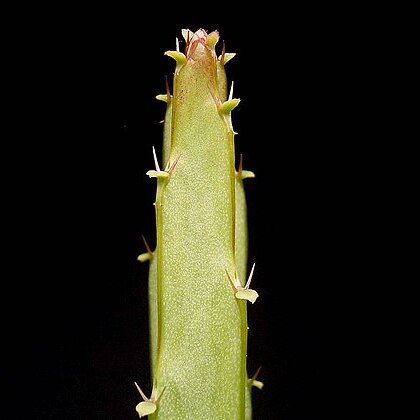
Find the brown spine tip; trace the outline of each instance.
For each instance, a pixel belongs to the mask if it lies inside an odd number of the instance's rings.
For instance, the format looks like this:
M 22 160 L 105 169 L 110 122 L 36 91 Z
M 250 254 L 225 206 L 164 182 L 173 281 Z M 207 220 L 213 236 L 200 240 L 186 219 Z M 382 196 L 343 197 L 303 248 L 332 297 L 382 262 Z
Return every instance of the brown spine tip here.
M 165 79 L 165 83 L 167 98 L 168 102 L 168 104 L 171 99 L 171 93 L 169 85 L 168 77 L 166 74 Z
M 225 54 L 226 50 L 225 46 L 225 42 L 223 39 L 222 46 L 222 52 L 219 58 L 219 59 L 223 64 L 224 62 Z
M 254 374 L 250 379 L 250 381 L 252 381 L 256 380 L 262 368 L 262 366 L 261 367 L 260 365 Z
M 141 235 L 142 239 L 147 252 L 152 255 L 153 253 L 144 235 L 142 233 Z
M 240 177 L 242 176 L 243 166 L 243 155 L 241 152 L 239 160 L 239 164 L 237 172 L 238 176 Z
M 174 171 L 177 164 L 181 156 L 181 154 L 179 154 L 175 159 L 169 166 L 167 170 L 167 172 L 170 174 L 168 175 L 172 175 L 173 171 Z

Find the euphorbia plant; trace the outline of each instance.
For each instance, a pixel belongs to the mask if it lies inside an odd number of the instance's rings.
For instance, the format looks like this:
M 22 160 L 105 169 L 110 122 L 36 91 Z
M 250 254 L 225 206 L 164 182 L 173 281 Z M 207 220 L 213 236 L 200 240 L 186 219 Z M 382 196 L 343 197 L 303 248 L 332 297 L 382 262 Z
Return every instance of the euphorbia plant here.
M 136 407 L 139 416 L 149 415 L 154 419 L 230 419 L 251 419 L 250 387 L 255 385 L 261 388 L 263 384 L 254 378 L 248 379 L 246 365 L 247 341 L 247 304 L 255 302 L 259 294 L 250 287 L 254 264 L 247 276 L 247 220 L 243 179 L 255 176 L 242 168 L 242 157 L 235 166 L 234 132 L 231 113 L 241 100 L 233 98 L 233 82 L 228 96 L 225 65 L 235 54 L 225 52 L 224 45 L 218 55 L 215 49 L 220 37 L 217 31 L 209 33 L 201 29 L 194 33 L 189 30 L 182 30 L 186 52 L 180 52 L 178 39 L 175 51 L 167 51 L 166 55 L 174 59 L 176 64 L 173 82 L 173 95 L 169 90 L 156 98 L 165 102 L 167 107 L 164 123 L 163 157 L 160 165 L 153 148 L 154 168 L 146 173 L 158 182 L 155 202 L 157 247 L 153 252 L 146 244 L 147 252 L 139 256 L 140 261 L 150 260 L 149 287 L 151 368 L 153 388 L 149 397 L 137 386 L 143 400 Z

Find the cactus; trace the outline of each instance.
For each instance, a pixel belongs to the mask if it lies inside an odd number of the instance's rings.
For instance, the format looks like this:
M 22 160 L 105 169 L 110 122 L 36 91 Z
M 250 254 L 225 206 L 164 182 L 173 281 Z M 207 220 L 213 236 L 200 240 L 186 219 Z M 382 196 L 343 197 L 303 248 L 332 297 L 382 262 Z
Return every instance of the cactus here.
M 168 419 L 251 419 L 251 386 L 263 387 L 255 376 L 248 380 L 246 369 L 247 329 L 247 302 L 254 303 L 259 294 L 249 287 L 255 265 L 251 269 L 247 279 L 247 232 L 246 209 L 243 179 L 255 176 L 252 172 L 243 170 L 241 157 L 237 171 L 235 167 L 234 131 L 230 112 L 239 104 L 239 99 L 233 98 L 233 84 L 228 98 L 225 65 L 234 55 L 225 52 L 224 45 L 220 55 L 216 55 L 216 45 L 219 39 L 217 30 L 208 34 L 201 29 L 194 33 L 189 30 L 181 31 L 185 41 L 185 53 L 180 52 L 178 38 L 176 42 L 176 50 L 164 53 L 176 61 L 172 96 L 167 82 L 166 93 L 156 97 L 166 103 L 162 166 L 153 148 L 154 169 L 147 172 L 148 177 L 158 179 L 155 204 L 157 239 L 157 247 L 153 252 L 145 240 L 146 252 L 138 257 L 140 261 L 150 260 L 149 287 L 150 354 L 151 359 L 152 389 L 149 398 L 136 383 L 142 401 L 135 407 L 139 415 L 161 420 Z

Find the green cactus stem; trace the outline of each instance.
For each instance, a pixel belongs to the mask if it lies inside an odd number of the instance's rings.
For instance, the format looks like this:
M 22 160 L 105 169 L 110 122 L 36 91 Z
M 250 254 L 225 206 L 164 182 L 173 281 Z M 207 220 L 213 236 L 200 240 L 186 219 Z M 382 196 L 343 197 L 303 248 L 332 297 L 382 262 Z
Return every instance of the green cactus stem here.
M 158 181 L 155 201 L 157 245 L 153 253 L 146 243 L 147 252 L 139 256 L 140 261 L 150 260 L 149 283 L 150 345 L 153 387 L 150 399 L 137 386 L 143 401 L 136 406 L 138 414 L 159 420 L 172 419 L 220 419 L 239 420 L 251 418 L 250 387 L 260 383 L 254 378 L 248 379 L 246 371 L 247 331 L 247 303 L 254 303 L 259 294 L 250 287 L 254 264 L 246 282 L 247 256 L 247 229 L 246 206 L 243 179 L 253 177 L 253 173 L 242 169 L 242 158 L 237 172 L 235 166 L 234 132 L 230 115 L 240 100 L 233 97 L 233 84 L 228 98 L 225 65 L 234 55 L 223 51 L 218 57 L 215 50 L 220 34 L 213 32 L 183 30 L 185 53 L 180 52 L 178 40 L 176 50 L 165 53 L 176 61 L 172 96 L 167 83 L 167 93 L 156 98 L 167 103 L 164 125 L 163 160 L 162 170 L 153 148 L 154 168 L 146 173 Z

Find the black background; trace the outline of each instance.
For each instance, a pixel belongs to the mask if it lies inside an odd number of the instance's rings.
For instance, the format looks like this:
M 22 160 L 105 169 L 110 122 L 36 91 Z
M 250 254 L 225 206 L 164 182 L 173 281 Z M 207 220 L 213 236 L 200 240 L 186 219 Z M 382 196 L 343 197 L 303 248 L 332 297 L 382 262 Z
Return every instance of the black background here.
M 253 285 L 261 296 L 249 310 L 249 340 L 248 363 L 250 373 L 262 366 L 260 378 L 265 384 L 263 391 L 253 390 L 255 419 L 320 419 L 331 413 L 339 418 L 348 412 L 349 407 L 336 401 L 345 390 L 347 359 L 337 356 L 343 344 L 339 338 L 345 326 L 340 314 L 348 299 L 346 290 L 354 270 L 351 260 L 358 254 L 349 244 L 359 208 L 351 206 L 350 157 L 353 152 L 354 122 L 362 116 L 350 105 L 363 59 L 349 60 L 354 52 L 351 41 L 341 28 L 346 22 L 343 12 L 338 10 L 333 21 L 324 16 L 324 10 L 285 10 L 279 19 L 265 10 L 249 19 L 186 19 L 120 9 L 85 12 L 81 9 L 70 13 L 61 10 L 31 26 L 14 52 L 16 61 L 11 88 L 15 92 L 10 123 L 13 167 L 5 178 L 12 182 L 9 225 L 14 233 L 8 248 L 13 251 L 13 290 L 3 298 L 19 296 L 8 316 L 14 322 L 11 337 L 5 347 L 11 350 L 4 367 L 10 372 L 15 418 L 25 418 L 29 409 L 34 419 L 136 419 L 135 406 L 140 400 L 133 381 L 150 391 L 148 351 L 147 288 L 147 265 L 136 262 L 137 255 L 143 251 L 141 233 L 155 246 L 153 202 L 156 184 L 144 175 L 152 166 L 152 144 L 160 152 L 164 105 L 153 98 L 164 91 L 164 76 L 173 74 L 173 61 L 163 55 L 164 50 L 173 49 L 181 28 L 219 30 L 228 52 L 236 52 L 238 56 L 227 65 L 228 78 L 235 81 L 235 96 L 242 99 L 234 114 L 237 153 L 244 154 L 245 168 L 256 172 L 256 180 L 246 180 L 249 216 L 249 259 L 257 264 Z

